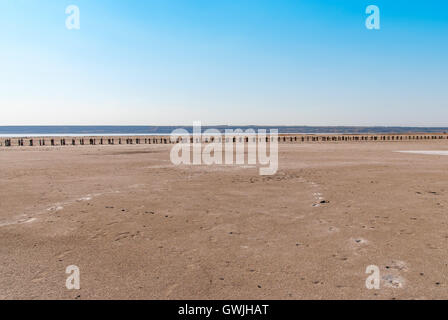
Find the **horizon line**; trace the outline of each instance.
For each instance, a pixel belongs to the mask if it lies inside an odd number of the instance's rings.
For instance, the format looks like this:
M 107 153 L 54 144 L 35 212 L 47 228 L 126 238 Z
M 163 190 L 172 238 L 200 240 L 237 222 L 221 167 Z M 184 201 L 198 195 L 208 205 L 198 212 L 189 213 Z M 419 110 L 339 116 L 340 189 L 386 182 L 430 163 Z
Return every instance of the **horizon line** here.
M 448 125 L 444 126 L 426 125 L 299 125 L 295 124 L 285 125 L 278 125 L 268 124 L 264 125 L 258 124 L 217 124 L 213 125 L 207 124 L 201 124 L 202 127 L 235 127 L 239 126 L 244 127 L 312 127 L 341 128 L 348 128 L 346 127 L 355 128 L 444 128 L 448 129 Z M 99 125 L 89 124 L 85 125 L 81 124 L 46 125 L 37 124 L 35 125 L 0 125 L 0 129 L 2 127 L 191 127 L 195 126 L 190 124 L 186 125 L 179 124 L 165 125 L 158 125 L 150 124 L 146 125 L 136 124 L 103 124 Z

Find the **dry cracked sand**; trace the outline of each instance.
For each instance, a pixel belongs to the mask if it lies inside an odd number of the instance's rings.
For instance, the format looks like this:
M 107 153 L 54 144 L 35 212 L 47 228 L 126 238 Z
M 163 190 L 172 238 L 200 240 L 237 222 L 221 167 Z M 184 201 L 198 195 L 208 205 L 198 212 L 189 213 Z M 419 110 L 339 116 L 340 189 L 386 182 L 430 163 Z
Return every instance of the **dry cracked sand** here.
M 0 299 L 448 299 L 448 157 L 443 155 L 398 153 L 407 150 L 448 150 L 446 141 L 418 142 L 279 144 L 279 170 L 275 176 L 260 176 L 257 169 L 246 166 L 173 166 L 169 159 L 170 145 L 0 148 Z M 67 275 L 65 270 L 71 264 L 80 268 L 81 290 L 68 290 L 65 286 Z M 380 290 L 368 290 L 365 285 L 369 264 L 380 268 Z

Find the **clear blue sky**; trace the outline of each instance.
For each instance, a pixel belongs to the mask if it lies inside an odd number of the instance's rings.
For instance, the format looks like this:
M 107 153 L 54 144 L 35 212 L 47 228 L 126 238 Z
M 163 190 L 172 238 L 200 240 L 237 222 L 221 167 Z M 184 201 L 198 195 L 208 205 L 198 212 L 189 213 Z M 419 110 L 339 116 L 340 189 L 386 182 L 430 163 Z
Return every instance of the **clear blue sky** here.
M 152 0 L 143 1 L 75 0 L 67 1 L 41 0 L 0 0 L 0 125 L 60 125 L 64 124 L 159 125 L 190 125 L 196 120 L 205 124 L 340 125 L 399 125 L 448 126 L 448 1 L 360 0 L 317 1 L 313 0 Z M 65 26 L 65 9 L 70 3 L 80 7 L 81 30 L 68 30 Z M 366 30 L 366 6 L 375 4 L 381 9 L 381 30 Z

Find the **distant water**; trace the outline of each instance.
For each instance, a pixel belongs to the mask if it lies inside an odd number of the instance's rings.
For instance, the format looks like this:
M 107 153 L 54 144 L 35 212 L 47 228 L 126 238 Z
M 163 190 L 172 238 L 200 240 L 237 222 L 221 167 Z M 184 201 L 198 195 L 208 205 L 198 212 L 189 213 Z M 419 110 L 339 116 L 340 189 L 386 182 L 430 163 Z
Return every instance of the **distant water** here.
M 396 152 L 405 153 L 417 154 L 432 155 L 442 155 L 446 156 L 448 155 L 448 151 L 446 150 L 426 150 L 418 151 L 410 150 L 408 151 L 398 151 Z
M 182 128 L 192 133 L 193 129 L 192 126 L 0 126 L 0 137 L 50 136 L 106 136 L 119 135 L 123 136 L 128 135 L 168 135 L 175 129 Z M 324 126 L 203 126 L 202 131 L 212 128 L 220 130 L 222 133 L 226 129 L 240 129 L 244 130 L 251 129 L 257 130 L 262 129 L 268 130 L 277 128 L 279 133 L 327 134 L 361 134 L 406 133 L 417 132 L 421 133 L 442 132 L 448 132 L 448 127 L 358 127 L 340 126 L 336 127 Z

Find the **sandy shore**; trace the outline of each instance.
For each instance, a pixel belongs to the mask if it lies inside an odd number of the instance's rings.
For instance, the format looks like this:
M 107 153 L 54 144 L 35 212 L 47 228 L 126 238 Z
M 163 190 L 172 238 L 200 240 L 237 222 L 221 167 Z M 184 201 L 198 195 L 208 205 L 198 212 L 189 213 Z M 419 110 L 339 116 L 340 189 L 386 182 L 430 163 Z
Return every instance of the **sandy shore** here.
M 257 169 L 246 166 L 173 166 L 169 158 L 170 145 L 154 145 L 58 147 L 13 147 L 0 149 L 0 299 L 40 299 L 56 298 L 69 299 L 137 298 L 148 299 L 300 299 L 308 298 L 341 299 L 448 299 L 448 156 L 435 154 L 400 153 L 395 151 L 448 150 L 447 141 L 423 142 L 396 142 L 289 144 L 279 144 L 279 170 L 275 176 L 260 176 Z M 367 265 L 378 265 L 381 273 L 381 287 L 378 291 L 365 289 Z M 65 267 L 77 264 L 81 273 L 81 290 L 67 290 Z

